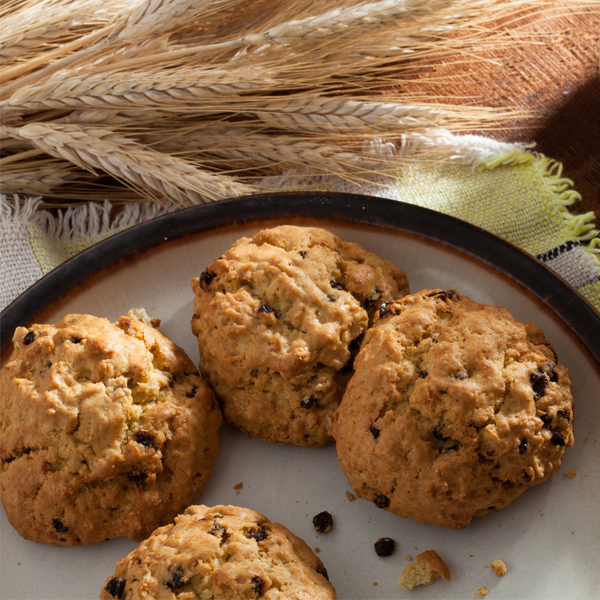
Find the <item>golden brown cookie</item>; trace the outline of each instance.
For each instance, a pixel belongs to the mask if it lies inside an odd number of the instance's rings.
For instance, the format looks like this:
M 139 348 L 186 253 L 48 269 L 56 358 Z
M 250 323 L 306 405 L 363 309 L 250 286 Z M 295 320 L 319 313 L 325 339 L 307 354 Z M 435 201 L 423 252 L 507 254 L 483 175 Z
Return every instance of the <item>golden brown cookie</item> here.
M 573 445 L 571 378 L 540 329 L 533 324 L 517 322 L 506 309 L 476 303 L 452 290 L 426 290 L 380 307 L 379 318 L 368 332 L 355 362 L 355 373 L 337 412 L 334 429 L 340 463 L 357 496 L 373 501 L 376 505 L 403 517 L 411 517 L 419 522 L 457 529 L 465 527 L 473 518 L 504 507 L 530 487 L 544 481 L 559 469 L 564 449 Z
M 336 598 L 335 590 L 329 581 L 326 569 L 306 543 L 280 524 L 271 522 L 261 514 L 252 510 L 231 506 L 191 506 L 170 525 L 157 529 L 152 536 L 117 564 L 114 575 L 108 578 L 100 596 L 100 600 L 199 600 L 262 600 L 332 600 Z
M 14 352 L 0 373 L 0 494 L 9 521 L 25 539 L 57 545 L 91 544 L 122 535 L 140 541 L 195 501 L 202 492 L 218 452 L 221 415 L 213 394 L 183 350 L 156 330 L 136 320 L 124 317 L 117 323 L 87 315 L 68 315 L 55 325 L 39 325 L 15 330 Z
M 317 447 L 330 442 L 332 419 L 352 370 L 352 361 L 370 319 L 381 303 L 409 293 L 405 273 L 389 262 L 368 252 L 356 243 L 344 242 L 326 230 L 308 227 L 284 226 L 261 231 L 252 238 L 242 238 L 192 282 L 195 296 L 192 330 L 199 340 L 200 370 L 209 380 L 221 400 L 226 420 L 251 436 L 272 442 Z

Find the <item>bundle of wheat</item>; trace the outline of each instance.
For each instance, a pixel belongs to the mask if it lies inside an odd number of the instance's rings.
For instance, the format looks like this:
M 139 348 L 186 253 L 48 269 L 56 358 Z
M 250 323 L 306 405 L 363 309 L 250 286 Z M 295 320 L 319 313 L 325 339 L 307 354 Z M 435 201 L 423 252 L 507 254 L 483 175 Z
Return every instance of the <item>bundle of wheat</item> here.
M 311 176 L 332 173 L 359 182 L 373 172 L 385 172 L 386 156 L 369 151 L 368 141 L 382 137 L 394 140 L 440 128 L 462 131 L 495 127 L 520 113 L 516 107 L 485 108 L 401 92 L 403 84 L 437 61 L 485 60 L 506 45 L 538 42 L 522 21 L 524 15 L 556 13 L 557 5 L 597 6 L 599 2 L 520 0 L 338 0 L 333 9 L 327 0 L 8 0 L 1 4 L 0 77 L 1 191 L 37 193 L 75 203 L 109 197 L 124 202 L 148 199 L 183 206 L 258 192 L 258 177 L 292 168 Z M 511 26 L 497 26 L 510 18 Z

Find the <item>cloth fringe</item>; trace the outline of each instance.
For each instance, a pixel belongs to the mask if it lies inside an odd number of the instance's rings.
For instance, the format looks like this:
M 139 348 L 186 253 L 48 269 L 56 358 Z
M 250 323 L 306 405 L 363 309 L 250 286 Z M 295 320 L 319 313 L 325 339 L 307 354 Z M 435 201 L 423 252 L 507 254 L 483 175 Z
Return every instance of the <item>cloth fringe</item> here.
M 12 202 L 4 194 L 0 198 L 0 219 L 11 219 L 35 224 L 47 235 L 61 241 L 68 241 L 78 238 L 86 238 L 106 235 L 111 231 L 128 227 L 165 214 L 173 210 L 173 206 L 165 207 L 153 202 L 130 203 L 123 206 L 116 216 L 111 219 L 111 213 L 114 207 L 110 201 L 106 200 L 102 203 L 90 203 L 75 207 L 58 210 L 56 215 L 46 210 L 38 210 L 42 201 L 39 197 L 22 199 L 14 194 Z
M 6 195 L 2 194 L 0 197 L 0 220 L 10 219 L 10 220 L 22 223 L 27 223 L 35 216 L 42 201 L 41 197 L 29 197 L 22 200 L 17 194 L 13 194 L 13 201 L 11 202 Z

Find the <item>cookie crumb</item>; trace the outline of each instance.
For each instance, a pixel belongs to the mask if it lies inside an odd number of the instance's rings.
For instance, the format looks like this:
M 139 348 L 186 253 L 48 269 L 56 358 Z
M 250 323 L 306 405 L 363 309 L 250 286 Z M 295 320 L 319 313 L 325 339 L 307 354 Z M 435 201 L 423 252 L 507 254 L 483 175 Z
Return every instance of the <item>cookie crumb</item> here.
M 348 500 L 350 502 L 354 501 L 357 498 L 353 494 L 347 491 L 345 493 Z
M 239 495 L 241 490 L 242 488 L 243 490 L 243 482 L 241 482 L 232 487 L 235 491 L 236 495 Z
M 150 317 L 144 307 L 130 309 L 127 314 L 128 317 L 136 319 L 141 322 L 156 329 L 160 326 L 161 320 L 157 318 Z
M 569 469 L 564 472 L 565 476 L 572 478 L 576 477 L 577 473 L 578 472 L 574 469 Z
M 478 596 L 484 596 L 488 594 L 489 592 L 488 588 L 484 587 L 481 587 L 475 591 Z
M 404 557 L 406 561 L 412 561 L 412 556 L 408 554 L 406 555 L 404 556 L 406 557 Z
M 373 586 L 378 586 L 378 582 L 373 582 Z
M 450 570 L 435 550 L 430 550 L 417 555 L 415 563 L 409 563 L 400 577 L 398 583 L 399 589 L 410 589 L 420 585 L 430 585 L 440 576 L 447 581 L 451 581 Z
M 333 520 L 331 514 L 326 511 L 323 511 L 313 517 L 313 523 L 314 529 L 318 532 L 322 533 L 327 532 L 331 529 L 333 524 Z
M 321 547 L 315 547 L 314 551 L 317 553 L 319 553 L 321 551 L 320 548 Z
M 501 577 L 505 575 L 507 571 L 507 568 L 505 564 L 501 559 L 496 559 L 498 560 L 495 560 L 491 563 L 491 567 L 494 572 L 496 576 Z

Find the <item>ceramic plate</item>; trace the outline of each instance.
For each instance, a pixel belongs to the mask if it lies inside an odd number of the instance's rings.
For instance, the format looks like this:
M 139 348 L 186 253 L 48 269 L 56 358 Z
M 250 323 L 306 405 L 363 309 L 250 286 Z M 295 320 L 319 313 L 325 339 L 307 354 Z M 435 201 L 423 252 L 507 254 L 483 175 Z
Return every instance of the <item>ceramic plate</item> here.
M 595 598 L 600 588 L 600 533 L 597 515 L 600 492 L 600 316 L 575 291 L 536 260 L 498 238 L 461 221 L 428 210 L 388 200 L 349 195 L 304 193 L 269 195 L 221 202 L 173 213 L 118 234 L 71 259 L 32 287 L 1 314 L 3 358 L 7 357 L 14 327 L 35 322 L 55 322 L 72 311 L 116 319 L 133 307 L 144 307 L 163 322 L 159 329 L 177 343 L 197 362 L 198 352 L 190 326 L 193 298 L 190 281 L 237 239 L 278 224 L 318 225 L 394 262 L 407 272 L 412 292 L 425 288 L 453 288 L 479 302 L 506 306 L 518 320 L 531 320 L 543 329 L 572 375 L 575 404 L 575 446 L 565 452 L 562 468 L 550 481 L 530 489 L 507 508 L 474 520 L 465 530 L 453 531 L 401 519 L 363 500 L 349 501 L 345 493 L 351 491 L 338 464 L 334 445 L 318 450 L 274 445 L 251 439 L 225 425 L 222 430 L 222 449 L 200 502 L 208 505 L 233 504 L 255 509 L 301 536 L 323 560 L 340 599 L 475 598 L 478 587 L 489 588 L 489 598 L 507 599 Z M 10 526 L 3 511 L 0 517 L 1 547 L 0 597 L 6 600 L 97 599 L 105 579 L 114 572 L 114 564 L 137 546 L 128 539 L 118 539 L 83 548 L 53 547 L 25 541 Z M 410 557 L 429 549 L 436 549 L 451 568 L 452 582 L 437 580 L 432 586 L 401 591 L 396 582 Z M 333 515 L 334 526 L 328 533 L 318 534 L 312 527 L 312 517 L 325 509 Z M 391 557 L 379 558 L 372 547 L 381 536 L 396 539 L 396 551 Z M 496 578 L 488 564 L 499 557 L 507 564 L 508 574 Z M 564 476 L 566 469 L 576 469 L 576 478 Z

